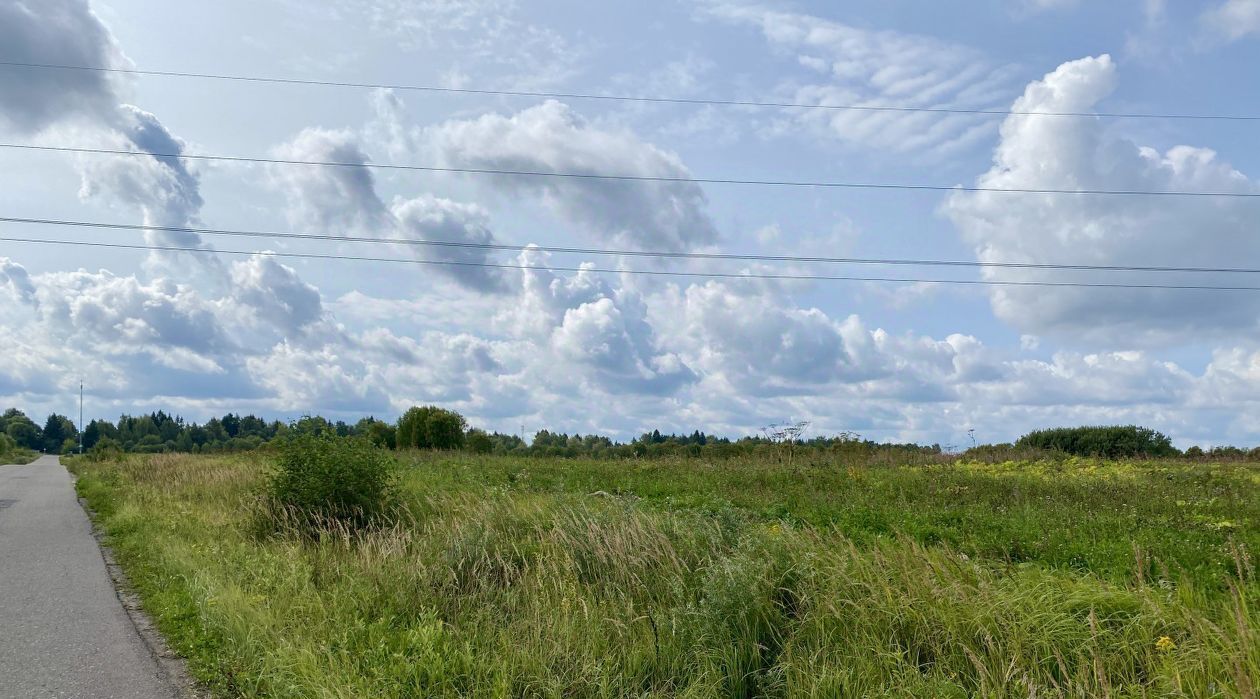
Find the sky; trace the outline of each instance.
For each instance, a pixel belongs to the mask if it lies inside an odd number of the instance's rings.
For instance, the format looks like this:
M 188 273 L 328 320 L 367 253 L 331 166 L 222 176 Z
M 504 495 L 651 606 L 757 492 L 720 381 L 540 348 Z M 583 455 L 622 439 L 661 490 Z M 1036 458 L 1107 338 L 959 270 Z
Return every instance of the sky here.
M 391 85 L 388 89 L 0 66 L 0 143 L 132 151 L 131 156 L 0 147 L 0 217 L 151 226 L 131 230 L 0 221 L 0 254 L 0 404 L 77 416 L 79 380 L 84 380 L 86 419 L 161 409 L 198 421 L 227 411 L 277 418 L 395 416 L 413 404 L 441 404 L 487 430 L 598 433 L 625 439 L 650 430 L 744 435 L 783 420 L 810 420 L 809 434 L 857 433 L 868 439 L 953 445 L 1008 441 L 1033 428 L 1132 422 L 1165 431 L 1179 445 L 1260 444 L 1260 292 L 785 279 L 809 275 L 944 280 L 1260 286 L 1254 274 L 890 266 L 635 256 L 655 252 L 1137 266 L 1260 267 L 1260 0 L 997 2 L 658 0 L 643 3 L 501 0 L 226 0 L 214 3 L 155 3 L 142 0 L 0 0 L 0 61 Z M 177 153 L 298 161 L 656 177 L 631 181 L 176 158 Z M 914 108 L 894 111 L 601 100 L 577 95 Z M 1084 195 L 995 191 L 1009 188 L 1224 192 L 1230 197 Z M 714 183 L 707 180 L 928 184 L 938 189 L 871 189 Z M 323 238 L 234 237 L 166 228 L 302 233 Z M 185 249 L 106 248 L 30 241 L 76 241 Z M 1120 117 L 1116 114 L 1241 116 L 1253 119 Z M 389 258 L 390 262 L 300 257 L 310 255 Z M 491 94 L 484 91 L 565 94 L 568 98 Z M 548 252 L 557 246 L 620 254 Z

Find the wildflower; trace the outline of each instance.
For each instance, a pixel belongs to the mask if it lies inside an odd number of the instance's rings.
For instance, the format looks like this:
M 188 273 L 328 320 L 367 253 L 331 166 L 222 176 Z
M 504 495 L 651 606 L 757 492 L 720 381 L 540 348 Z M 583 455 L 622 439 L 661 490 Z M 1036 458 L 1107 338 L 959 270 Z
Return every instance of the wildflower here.
M 1169 653 L 1175 650 L 1177 647 L 1175 643 L 1170 637 L 1165 635 L 1160 637 L 1155 644 L 1157 650 L 1164 653 Z

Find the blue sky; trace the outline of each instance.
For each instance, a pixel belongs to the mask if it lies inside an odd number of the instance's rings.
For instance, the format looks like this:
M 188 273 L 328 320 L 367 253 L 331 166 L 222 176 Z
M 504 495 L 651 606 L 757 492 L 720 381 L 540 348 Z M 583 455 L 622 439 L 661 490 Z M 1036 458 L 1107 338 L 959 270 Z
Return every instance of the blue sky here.
M 962 444 L 970 427 L 985 441 L 1008 440 L 1035 426 L 1134 421 L 1170 432 L 1180 444 L 1260 443 L 1257 292 L 1015 288 L 848 282 L 781 282 L 360 263 L 95 249 L 3 242 L 0 254 L 0 402 L 70 413 L 79 375 L 87 376 L 90 417 L 164 407 L 198 419 L 230 409 L 273 416 L 395 414 L 414 402 L 443 403 L 491 430 L 550 429 L 629 436 L 650 428 L 742 434 L 787 417 L 812 420 L 816 432 L 856 431 L 872 438 Z M 691 0 L 630 5 L 499 0 L 165 3 L 0 0 L 2 60 L 499 90 L 1025 111 L 1260 115 L 1260 2 L 894 2 L 798 3 Z M 658 104 L 285 85 L 0 68 L 0 134 L 6 142 L 326 160 L 688 177 L 918 183 L 996 187 L 1260 191 L 1260 122 L 867 112 Z M 1100 264 L 1250 266 L 1260 250 L 1256 200 L 779 188 L 693 183 L 605 183 L 6 151 L 0 174 L 0 215 L 380 237 L 643 250 Z M 1245 276 L 794 266 L 481 251 L 315 241 L 258 241 L 149 231 L 147 243 L 223 249 L 331 253 L 497 263 L 707 272 L 774 272 L 973 279 L 1255 284 Z M 141 242 L 141 233 L 4 224 L 5 236 Z

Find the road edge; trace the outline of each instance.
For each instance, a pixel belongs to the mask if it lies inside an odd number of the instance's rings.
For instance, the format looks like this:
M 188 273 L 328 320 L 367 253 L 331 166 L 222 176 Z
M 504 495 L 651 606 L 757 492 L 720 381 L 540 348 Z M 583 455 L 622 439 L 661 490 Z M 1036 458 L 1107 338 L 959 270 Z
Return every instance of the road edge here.
M 209 699 L 212 695 L 193 678 L 183 657 L 171 649 L 165 638 L 157 628 L 143 608 L 140 597 L 136 594 L 122 567 L 115 558 L 112 550 L 106 542 L 104 533 L 98 523 L 96 513 L 85 499 L 78 496 L 76 491 L 76 499 L 90 523 L 93 536 L 118 599 L 137 634 L 158 667 L 162 681 L 170 687 L 174 696 L 180 699 Z M 77 482 L 77 476 L 71 471 L 72 481 Z

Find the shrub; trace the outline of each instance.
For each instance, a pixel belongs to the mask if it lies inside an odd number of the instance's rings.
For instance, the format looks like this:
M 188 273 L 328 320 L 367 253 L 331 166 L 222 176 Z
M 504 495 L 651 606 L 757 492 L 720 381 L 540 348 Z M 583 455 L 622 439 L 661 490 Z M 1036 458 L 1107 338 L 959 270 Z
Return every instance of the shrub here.
M 367 438 L 376 446 L 389 449 L 395 449 L 396 432 L 394 427 L 386 423 L 378 421 L 374 421 L 369 424 L 366 433 Z
M 1094 456 L 1110 458 L 1125 457 L 1152 457 L 1173 456 L 1178 454 L 1169 437 L 1152 429 L 1136 426 L 1084 426 L 1073 428 L 1058 428 L 1034 431 L 1023 436 L 1015 443 L 1016 447 L 1051 450 L 1082 456 Z
M 999 463 L 1004 461 L 1023 460 L 1033 460 L 1062 458 L 1063 453 L 1027 446 L 1019 446 L 1008 443 L 999 444 L 983 444 L 969 448 L 960 455 L 964 460 L 988 463 Z
M 96 442 L 88 452 L 88 456 L 91 460 L 96 462 L 111 461 L 118 461 L 122 459 L 124 455 L 124 451 L 122 445 L 115 439 L 108 437 L 103 437 Z
M 494 449 L 494 443 L 484 431 L 479 429 L 473 429 L 468 432 L 466 440 L 466 445 L 469 450 L 475 453 L 482 454 L 486 454 L 491 453 Z
M 297 516 L 300 524 L 309 525 L 332 519 L 358 525 L 364 524 L 384 513 L 390 504 L 395 464 L 389 455 L 365 439 L 356 437 L 340 437 L 328 432 L 300 432 L 281 441 L 276 454 L 278 470 L 269 483 L 269 495 L 272 506 Z

